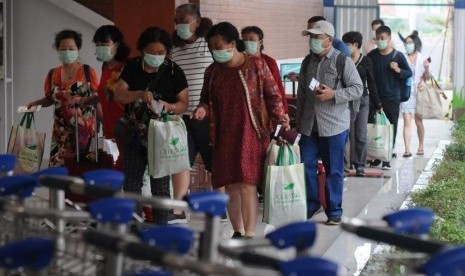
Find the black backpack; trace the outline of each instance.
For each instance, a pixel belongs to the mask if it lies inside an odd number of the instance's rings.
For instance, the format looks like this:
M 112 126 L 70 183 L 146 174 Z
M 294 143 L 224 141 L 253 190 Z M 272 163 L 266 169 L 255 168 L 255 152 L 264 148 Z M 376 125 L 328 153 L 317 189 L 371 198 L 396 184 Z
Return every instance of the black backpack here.
M 400 91 L 400 102 L 405 102 L 409 100 L 411 93 L 412 77 L 410 77 L 406 80 L 398 78 L 397 79 L 399 83 Z M 397 62 L 398 64 L 398 57 L 396 60 L 396 56 L 397 58 L 399 52 L 395 50 L 394 51 L 393 56 L 393 60 Z

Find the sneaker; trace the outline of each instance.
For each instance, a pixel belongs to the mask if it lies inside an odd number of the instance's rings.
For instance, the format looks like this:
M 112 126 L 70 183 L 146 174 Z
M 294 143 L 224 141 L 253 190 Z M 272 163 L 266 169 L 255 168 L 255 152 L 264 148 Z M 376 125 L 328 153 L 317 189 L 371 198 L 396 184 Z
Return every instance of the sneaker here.
M 356 176 L 361 177 L 365 176 L 365 171 L 363 166 L 358 166 L 356 169 Z
M 180 224 L 187 223 L 187 219 L 184 211 L 180 214 L 174 214 L 173 212 L 170 212 L 169 216 L 168 214 L 168 224 Z
M 330 217 L 329 219 L 328 217 L 328 221 L 327 219 L 326 225 L 337 225 L 341 224 L 341 217 Z
M 390 162 L 383 162 L 382 165 L 382 170 L 389 170 L 391 169 Z
M 377 159 L 370 162 L 370 167 L 373 168 L 379 166 L 381 164 L 381 160 Z
M 244 234 L 243 236 L 240 232 L 237 232 L 235 231 L 232 236 L 231 238 L 234 239 L 240 239 L 244 238 Z

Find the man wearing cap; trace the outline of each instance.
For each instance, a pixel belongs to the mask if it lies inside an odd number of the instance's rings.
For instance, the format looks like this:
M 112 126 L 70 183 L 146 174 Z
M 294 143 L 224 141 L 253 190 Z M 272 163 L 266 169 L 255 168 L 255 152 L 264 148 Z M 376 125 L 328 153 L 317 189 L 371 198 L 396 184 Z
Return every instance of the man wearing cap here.
M 339 57 L 340 52 L 332 46 L 334 35 L 334 28 L 332 24 L 326 21 L 319 21 L 314 24 L 313 28 L 305 31 L 309 38 L 311 53 L 305 57 L 300 70 L 297 97 L 297 127 L 302 136 L 300 143 L 302 160 L 305 164 L 308 216 L 309 220 L 320 208 L 318 176 L 317 175 L 317 164 L 320 156 L 326 169 L 326 183 L 325 187 L 327 206 L 325 212 L 328 218 L 327 225 L 336 225 L 341 223 L 344 168 L 344 151 L 350 124 L 350 114 L 348 102 L 360 98 L 363 91 L 363 84 L 353 62 L 346 56 Z M 337 67 L 338 57 L 343 66 L 342 72 L 338 73 Z

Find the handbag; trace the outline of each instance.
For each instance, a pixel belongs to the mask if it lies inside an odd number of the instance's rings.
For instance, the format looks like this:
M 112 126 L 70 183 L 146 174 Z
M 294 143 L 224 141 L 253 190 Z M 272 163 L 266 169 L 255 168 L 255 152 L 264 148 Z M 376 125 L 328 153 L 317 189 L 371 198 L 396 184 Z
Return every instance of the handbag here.
M 429 85 L 426 81 L 424 85 L 419 85 L 417 90 L 416 107 L 416 114 L 420 116 L 424 119 L 442 119 L 446 116 L 443 111 L 441 96 L 446 101 L 447 97 L 442 89 L 434 77 L 431 77 Z
M 116 139 L 120 141 L 125 144 L 132 144 L 138 141 L 139 133 L 139 131 L 135 122 L 125 117 L 121 117 L 116 124 L 114 130 L 113 134 L 115 135 Z
M 39 171 L 42 161 L 44 150 L 45 140 L 46 134 L 37 132 L 35 127 L 34 114 L 29 112 L 24 114 L 19 126 L 12 126 L 8 144 L 7 153 L 16 155 L 16 163 L 14 171 L 15 174 L 26 173 L 33 173 Z
M 380 114 L 376 113 L 375 118 L 375 124 L 368 124 L 367 131 L 367 160 L 374 160 L 391 161 L 393 148 L 393 125 L 389 121 L 386 116 L 384 112 Z
M 266 167 L 266 172 L 264 212 L 264 219 L 266 223 L 275 226 L 280 226 L 291 222 L 307 220 L 307 212 L 305 174 L 303 162 L 298 164 L 294 158 L 294 151 L 287 143 L 280 146 L 276 162 L 274 165 L 270 165 Z M 284 156 L 287 150 L 288 156 L 287 164 L 285 163 Z

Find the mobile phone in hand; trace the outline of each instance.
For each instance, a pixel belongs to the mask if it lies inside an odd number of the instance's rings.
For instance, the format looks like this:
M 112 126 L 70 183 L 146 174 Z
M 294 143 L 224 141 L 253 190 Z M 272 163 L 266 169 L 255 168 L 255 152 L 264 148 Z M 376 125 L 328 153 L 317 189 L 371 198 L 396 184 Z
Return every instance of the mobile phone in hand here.
M 431 62 L 431 57 L 428 57 L 427 60 L 430 64 Z

